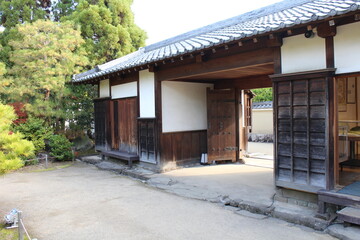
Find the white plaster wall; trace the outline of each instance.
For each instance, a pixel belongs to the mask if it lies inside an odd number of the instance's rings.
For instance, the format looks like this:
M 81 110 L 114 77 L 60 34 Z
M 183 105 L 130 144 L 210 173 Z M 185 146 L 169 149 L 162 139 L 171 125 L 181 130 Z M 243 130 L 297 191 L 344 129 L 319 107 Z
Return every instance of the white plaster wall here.
M 273 126 L 273 110 L 271 109 L 253 109 L 252 112 L 253 116 L 252 117 L 252 133 L 265 134 L 273 134 L 274 127 Z
M 164 81 L 162 84 L 162 122 L 163 132 L 191 131 L 196 130 L 203 130 L 207 129 L 207 96 L 206 98 L 207 87 L 213 88 L 213 84 L 192 83 L 178 82 Z
M 132 82 L 123 84 L 116 85 L 111 87 L 111 95 L 112 99 L 123 98 L 132 97 L 137 96 L 137 82 Z
M 349 24 L 337 27 L 337 34 L 334 38 L 334 49 L 335 67 L 337 68 L 336 73 L 345 73 L 356 72 L 360 71 L 360 21 L 355 23 Z
M 100 81 L 99 86 L 99 98 L 110 97 L 110 86 L 109 79 L 104 80 Z
M 140 107 L 140 117 L 145 118 L 150 118 L 155 117 L 155 86 L 154 73 L 147 71 L 149 70 L 144 70 L 139 72 L 139 85 L 140 103 L 139 101 Z
M 294 36 L 288 37 L 283 39 L 283 44 L 281 48 L 281 55 L 282 73 L 292 73 L 306 71 L 322 69 L 326 68 L 325 39 L 321 38 L 316 35 L 312 38 L 307 38 L 302 34 Z

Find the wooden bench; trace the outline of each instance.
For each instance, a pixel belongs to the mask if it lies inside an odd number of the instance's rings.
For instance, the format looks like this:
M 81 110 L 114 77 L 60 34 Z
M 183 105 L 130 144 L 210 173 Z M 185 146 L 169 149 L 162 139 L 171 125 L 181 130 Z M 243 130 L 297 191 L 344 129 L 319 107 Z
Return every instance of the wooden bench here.
M 110 150 L 106 151 L 101 151 L 101 154 L 104 156 L 110 157 L 122 160 L 128 161 L 129 168 L 130 166 L 131 168 L 134 161 L 139 161 L 139 156 L 137 154 L 133 154 L 125 152 L 116 151 Z

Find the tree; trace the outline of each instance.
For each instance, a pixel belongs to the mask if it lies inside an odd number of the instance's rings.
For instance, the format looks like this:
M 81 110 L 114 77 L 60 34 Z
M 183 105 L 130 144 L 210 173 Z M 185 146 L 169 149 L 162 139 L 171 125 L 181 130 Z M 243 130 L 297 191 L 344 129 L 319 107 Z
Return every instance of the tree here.
M 14 27 L 18 24 L 22 24 L 26 22 L 29 23 L 33 22 L 39 19 L 44 19 L 49 17 L 49 8 L 52 0 L 2 0 L 0 3 L 0 11 L 1 23 L 6 29 L 10 29 Z
M 0 62 L 0 77 L 6 73 L 6 68 L 4 63 Z
M 16 29 L 20 37 L 8 43 L 13 49 L 10 56 L 10 60 L 13 64 L 2 82 L 2 91 L 3 97 L 6 97 L 8 102 L 18 101 L 26 103 L 26 110 L 33 115 L 46 119 L 48 123 L 55 122 L 63 117 L 63 111 L 60 107 L 63 100 L 68 97 L 65 84 L 70 81 L 72 74 L 80 72 L 83 66 L 89 64 L 82 46 L 84 42 L 79 31 L 75 29 L 73 24 L 69 22 L 59 23 L 52 22 L 48 20 L 39 20 L 30 24 L 18 25 Z
M 54 1 L 52 8 L 53 20 L 57 22 L 59 22 L 62 17 L 71 15 L 74 12 L 79 1 L 77 0 L 56 0 L 58 1 Z
M 68 122 L 70 131 L 65 134 L 70 138 L 74 138 L 78 136 L 85 131 L 93 128 L 92 123 L 94 122 L 93 115 L 94 108 L 93 104 L 93 100 L 97 95 L 97 87 L 90 85 L 67 85 L 71 97 L 65 99 L 62 103 L 64 109 L 66 109 L 66 118 Z
M 253 98 L 253 102 L 259 102 L 268 101 L 272 101 L 272 94 L 273 96 L 272 88 L 262 88 L 258 89 L 254 89 L 252 90 L 256 96 Z
M 72 13 L 76 7 L 78 0 L 0 0 L 0 23 L 5 29 L 4 33 L 0 33 L 0 43 L 3 43 L 4 48 L 0 53 L 0 60 L 7 64 L 6 65 L 10 67 L 12 66 L 9 60 L 9 54 L 12 50 L 11 46 L 9 45 L 9 41 L 14 39 L 14 32 L 12 31 L 18 24 L 31 23 L 36 21 L 40 19 L 44 20 L 47 19 L 51 19 L 58 22 L 60 17 L 68 15 Z
M 98 0 L 88 1 L 82 0 L 77 7 L 75 11 L 71 16 L 63 18 L 63 20 L 71 20 L 80 25 L 81 29 L 81 33 L 86 42 L 85 46 L 91 65 L 92 66 L 106 62 L 122 56 L 137 50 L 140 47 L 144 46 L 146 36 L 145 32 L 135 25 L 133 15 L 131 8 L 132 0 Z
M 23 166 L 24 164 L 23 160 L 30 158 L 34 156 L 34 147 L 32 142 L 23 139 L 22 134 L 15 132 L 11 132 L 11 125 L 16 116 L 12 107 L 0 103 L 0 174 L 6 173 L 6 172 L 17 169 Z

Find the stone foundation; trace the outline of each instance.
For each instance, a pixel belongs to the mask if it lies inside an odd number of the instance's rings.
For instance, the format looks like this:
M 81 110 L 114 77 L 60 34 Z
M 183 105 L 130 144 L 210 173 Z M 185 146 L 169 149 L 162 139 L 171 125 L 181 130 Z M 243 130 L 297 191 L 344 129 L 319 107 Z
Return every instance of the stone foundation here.
M 318 198 L 316 194 L 298 191 L 284 188 L 277 188 L 276 190 L 276 194 L 274 198 L 277 202 L 278 201 L 301 206 L 306 207 L 307 207 L 318 210 Z

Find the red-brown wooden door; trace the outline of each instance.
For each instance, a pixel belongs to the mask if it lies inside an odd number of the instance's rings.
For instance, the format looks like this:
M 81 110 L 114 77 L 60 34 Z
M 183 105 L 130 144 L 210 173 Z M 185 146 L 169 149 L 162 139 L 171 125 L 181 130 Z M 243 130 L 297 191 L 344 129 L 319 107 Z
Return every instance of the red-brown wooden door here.
M 207 131 L 208 137 L 208 162 L 223 160 L 230 160 L 234 162 L 237 160 L 237 153 L 238 149 L 236 141 L 237 137 L 236 126 L 237 117 L 236 119 L 236 103 L 235 90 L 213 90 L 207 89 L 207 105 L 208 127 Z
M 137 98 L 127 98 L 121 99 L 113 100 L 111 106 L 111 119 L 113 120 L 111 124 L 111 143 L 112 149 L 117 150 L 124 152 L 131 153 L 137 153 L 138 146 L 137 135 L 137 118 L 138 114 L 137 109 Z

